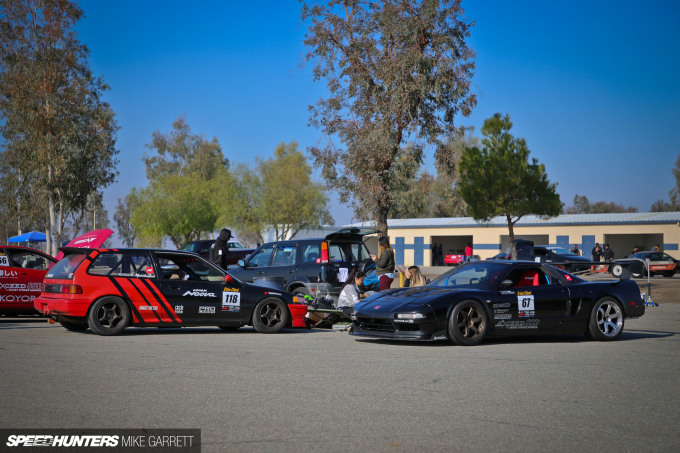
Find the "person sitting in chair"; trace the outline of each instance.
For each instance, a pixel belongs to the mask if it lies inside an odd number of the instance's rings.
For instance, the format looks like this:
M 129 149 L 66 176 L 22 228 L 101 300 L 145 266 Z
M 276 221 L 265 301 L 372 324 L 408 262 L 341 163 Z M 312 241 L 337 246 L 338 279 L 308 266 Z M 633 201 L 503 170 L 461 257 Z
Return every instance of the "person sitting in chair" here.
M 365 275 L 363 271 L 358 270 L 354 267 L 350 272 L 343 286 L 338 300 L 337 309 L 342 311 L 351 316 L 355 314 L 354 306 L 360 299 L 361 292 L 360 288 L 363 284 Z

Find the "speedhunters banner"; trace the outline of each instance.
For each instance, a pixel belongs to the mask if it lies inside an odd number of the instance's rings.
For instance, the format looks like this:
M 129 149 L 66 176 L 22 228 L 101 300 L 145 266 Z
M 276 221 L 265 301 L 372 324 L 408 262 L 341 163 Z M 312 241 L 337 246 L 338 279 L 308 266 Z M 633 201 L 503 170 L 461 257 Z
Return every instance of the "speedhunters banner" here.
M 148 451 L 179 453 L 201 452 L 201 429 L 13 429 L 0 429 L 0 451 L 7 452 L 51 452 L 55 451 L 98 452 L 133 452 L 140 453 Z

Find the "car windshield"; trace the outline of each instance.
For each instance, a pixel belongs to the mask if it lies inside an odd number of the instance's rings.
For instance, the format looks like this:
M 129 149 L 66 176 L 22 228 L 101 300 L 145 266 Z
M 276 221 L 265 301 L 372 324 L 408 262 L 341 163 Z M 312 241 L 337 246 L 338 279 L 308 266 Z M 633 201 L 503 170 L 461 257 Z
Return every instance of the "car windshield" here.
M 554 253 L 558 255 L 567 256 L 577 256 L 573 253 L 563 248 L 559 247 L 550 247 L 549 249 Z
M 494 287 L 500 278 L 509 271 L 510 263 L 487 262 L 474 262 L 461 266 L 442 275 L 431 282 L 428 286 L 452 287 L 473 288 L 484 290 L 488 290 Z
M 72 279 L 75 271 L 84 260 L 86 256 L 85 253 L 68 253 L 47 273 L 45 278 L 62 279 Z
M 197 252 L 200 247 L 200 243 L 194 242 L 189 242 L 191 243 L 184 244 L 180 249 L 180 250 L 185 251 Z

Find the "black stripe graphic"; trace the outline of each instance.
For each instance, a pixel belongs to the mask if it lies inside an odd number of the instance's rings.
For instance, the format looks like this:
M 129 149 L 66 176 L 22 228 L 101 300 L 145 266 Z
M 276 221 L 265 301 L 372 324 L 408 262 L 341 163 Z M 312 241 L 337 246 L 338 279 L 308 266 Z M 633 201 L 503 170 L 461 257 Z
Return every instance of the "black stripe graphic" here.
M 128 278 L 124 278 L 132 287 L 142 298 L 147 305 L 148 306 L 153 306 L 147 299 L 144 295 L 137 287 L 134 283 L 131 278 L 127 277 Z M 155 315 L 159 322 L 163 322 L 159 314 L 154 310 L 150 310 Z
M 159 288 L 156 287 L 152 288 L 150 283 L 144 279 L 139 280 L 146 286 L 149 291 L 154 297 L 159 304 L 164 310 L 167 314 L 173 323 L 179 322 L 175 320 L 175 315 L 171 312 L 163 301 L 156 295 L 156 291 L 162 294 Z
M 108 278 L 119 291 L 123 298 L 127 301 L 129 306 L 130 306 L 131 310 L 138 320 L 139 320 L 140 324 L 147 324 L 137 309 L 134 305 L 130 300 L 126 293 L 115 279 L 114 277 L 109 276 Z

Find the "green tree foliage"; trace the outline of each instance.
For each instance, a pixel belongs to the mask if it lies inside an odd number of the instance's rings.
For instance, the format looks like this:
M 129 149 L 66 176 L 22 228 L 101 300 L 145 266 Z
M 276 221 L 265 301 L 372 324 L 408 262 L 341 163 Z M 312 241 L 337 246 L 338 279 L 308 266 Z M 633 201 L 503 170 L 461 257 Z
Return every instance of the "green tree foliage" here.
M 203 233 L 214 231 L 223 212 L 231 213 L 235 198 L 233 194 L 234 182 L 228 170 L 229 161 L 224 157 L 216 137 L 209 141 L 201 135 L 193 134 L 185 119 L 181 118 L 174 122 L 170 133 L 154 132 L 147 148 L 154 151 L 151 155 L 143 155 L 149 186 L 131 191 L 127 204 L 130 211 L 130 229 L 138 234 L 143 244 L 158 244 L 167 236 L 178 249 L 184 243 L 199 239 Z
M 657 200 L 651 207 L 651 212 L 659 212 L 680 211 L 680 154 L 679 154 L 672 172 L 675 178 L 675 185 L 669 192 L 669 196 L 670 202 L 662 200 Z
M 387 233 L 387 219 L 395 205 L 395 188 L 404 183 L 398 166 L 411 156 L 419 166 L 422 161 L 424 145 L 429 144 L 436 148 L 435 157 L 440 167 L 449 170 L 453 167 L 453 157 L 444 143 L 458 128 L 454 124 L 454 117 L 459 113 L 468 116 L 476 103 L 476 97 L 470 93 L 470 81 L 474 72 L 474 53 L 466 43 L 472 24 L 465 18 L 459 0 L 388 0 L 381 2 L 354 0 L 330 0 L 304 3 L 301 18 L 310 24 L 304 43 L 310 49 L 306 59 L 314 62 L 314 78 L 327 80 L 328 95 L 310 108 L 310 124 L 320 129 L 327 138 L 326 144 L 309 149 L 328 186 L 338 191 L 342 202 L 352 201 L 356 210 L 370 213 L 383 235 Z
M 138 234 L 137 230 L 133 227 L 131 222 L 132 212 L 132 201 L 133 197 L 129 193 L 124 199 L 118 198 L 117 203 L 116 210 L 113 217 L 117 227 L 118 235 L 127 247 L 134 247 Z
M 204 180 L 214 179 L 221 170 L 229 168 L 229 161 L 224 157 L 220 144 L 215 136 L 209 141 L 202 135 L 192 134 L 190 127 L 187 123 L 185 118 L 179 118 L 172 124 L 172 131 L 166 134 L 156 131 L 152 134 L 152 143 L 145 145 L 154 152 L 150 157 L 145 154 L 143 160 L 146 166 L 146 172 L 148 180 L 153 181 L 164 175 L 173 174 L 184 175 L 193 174 Z
M 512 257 L 516 259 L 516 251 L 514 245 L 514 224 L 524 216 L 533 214 L 542 217 L 549 217 L 558 215 L 563 207 L 556 189 L 556 185 L 549 182 L 544 166 L 534 158 L 529 162 L 529 150 L 524 139 L 516 138 L 509 133 L 512 126 L 509 115 L 503 117 L 498 112 L 485 121 L 481 131 L 483 136 L 481 149 L 477 147 L 467 148 L 461 158 L 459 187 L 461 195 L 467 204 L 470 215 L 477 220 L 487 221 L 496 216 L 506 216 L 512 248 Z
M 617 213 L 636 212 L 638 211 L 636 207 L 630 206 L 626 208 L 622 205 L 610 202 L 599 201 L 591 204 L 589 200 L 585 195 L 575 195 L 573 201 L 574 205 L 566 208 L 565 212 L 568 214 L 575 214 L 584 213 L 588 214 L 611 213 Z
M 134 227 L 147 241 L 162 237 L 168 237 L 177 249 L 187 242 L 199 239 L 202 232 L 209 232 L 215 230 L 219 215 L 213 200 L 214 190 L 214 181 L 205 181 L 199 180 L 192 174 L 185 176 L 177 174 L 171 174 L 158 177 L 147 187 L 136 193 L 139 204 L 135 204 L 131 219 L 131 223 Z
M 311 179 L 312 170 L 304 156 L 298 149 L 298 143 L 294 141 L 287 144 L 282 142 L 275 148 L 273 157 L 265 160 L 259 159 L 253 171 L 242 165 L 236 173 L 239 204 L 234 207 L 235 218 L 230 216 L 221 220 L 233 219 L 239 236 L 263 242 L 262 234 L 265 228 L 273 228 L 277 240 L 291 239 L 301 230 L 317 228 L 325 224 L 334 224 L 327 207 L 328 201 L 322 186 Z
M 77 3 L 67 0 L 0 0 L 0 111 L 2 115 L 0 130 L 5 140 L 0 163 L 3 190 L 8 190 L 14 197 L 15 213 L 27 212 L 30 217 L 49 216 L 48 226 L 55 243 L 51 246 L 51 253 L 56 254 L 68 217 L 85 209 L 89 195 L 96 192 L 114 182 L 116 161 L 115 136 L 117 129 L 113 111 L 100 97 L 108 88 L 101 78 L 94 77 L 87 62 L 89 50 L 79 41 L 73 27 L 83 14 Z
M 395 207 L 393 211 L 393 218 L 428 218 L 453 217 L 465 215 L 467 211 L 467 207 L 460 194 L 457 187 L 458 175 L 458 164 L 465 148 L 477 146 L 479 140 L 469 133 L 460 133 L 448 142 L 449 152 L 453 157 L 451 170 L 439 168 L 436 177 L 426 171 L 422 172 L 417 176 L 407 176 L 403 179 L 408 182 L 402 190 L 395 195 Z

